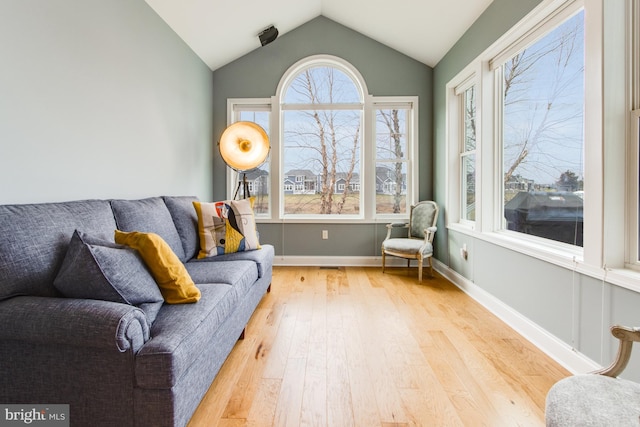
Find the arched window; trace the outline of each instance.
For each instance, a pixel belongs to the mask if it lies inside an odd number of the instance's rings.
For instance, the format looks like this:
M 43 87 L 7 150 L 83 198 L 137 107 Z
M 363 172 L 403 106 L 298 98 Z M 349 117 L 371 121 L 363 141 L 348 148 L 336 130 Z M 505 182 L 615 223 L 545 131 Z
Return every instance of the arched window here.
M 417 157 L 417 97 L 391 97 L 379 98 L 369 95 L 363 78 L 353 66 L 340 58 L 327 55 L 316 55 L 303 59 L 289 68 L 282 77 L 275 94 L 270 100 L 242 99 L 228 100 L 230 121 L 260 119 L 270 136 L 272 147 L 269 162 L 260 168 L 260 176 L 265 182 L 265 174 L 270 171 L 270 187 L 262 184 L 262 195 L 257 195 L 256 212 L 258 217 L 277 219 L 290 218 L 308 221 L 325 220 L 332 218 L 343 220 L 406 216 L 417 191 L 413 162 Z M 229 189 L 237 181 L 234 177 L 230 182 Z
M 279 92 L 281 132 L 281 169 L 285 180 L 294 180 L 297 184 L 293 191 L 283 194 L 282 212 L 285 216 L 296 215 L 360 215 L 363 203 L 362 195 L 358 189 L 362 175 L 363 155 L 364 95 L 362 89 L 363 84 L 353 72 L 335 60 L 323 56 L 306 60 L 290 69 L 285 75 Z

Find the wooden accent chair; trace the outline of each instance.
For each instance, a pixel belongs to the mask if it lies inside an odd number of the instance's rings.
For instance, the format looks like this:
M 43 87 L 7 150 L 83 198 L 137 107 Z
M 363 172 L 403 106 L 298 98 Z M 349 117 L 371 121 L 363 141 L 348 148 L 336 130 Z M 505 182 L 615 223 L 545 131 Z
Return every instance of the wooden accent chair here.
M 547 427 L 574 426 L 635 426 L 640 425 L 640 384 L 629 380 L 617 378 L 625 368 L 630 359 L 633 342 L 640 341 L 640 328 L 632 328 L 616 325 L 611 328 L 611 334 L 619 340 L 618 352 L 615 361 L 608 367 L 589 374 L 571 376 L 563 379 L 552 386 L 547 395 L 545 415 Z
M 407 259 L 407 267 L 409 267 L 411 260 L 418 260 L 418 274 L 419 282 L 422 282 L 423 259 L 428 258 L 431 276 L 433 276 L 432 258 L 433 252 L 433 239 L 437 229 L 436 225 L 439 211 L 438 205 L 432 201 L 422 201 L 410 207 L 410 218 L 409 223 L 393 223 L 387 224 L 387 234 L 385 239 L 382 243 L 382 271 L 385 272 L 385 259 L 386 255 L 390 255 Z M 408 231 L 407 237 L 397 238 L 391 238 L 392 230 L 405 227 Z

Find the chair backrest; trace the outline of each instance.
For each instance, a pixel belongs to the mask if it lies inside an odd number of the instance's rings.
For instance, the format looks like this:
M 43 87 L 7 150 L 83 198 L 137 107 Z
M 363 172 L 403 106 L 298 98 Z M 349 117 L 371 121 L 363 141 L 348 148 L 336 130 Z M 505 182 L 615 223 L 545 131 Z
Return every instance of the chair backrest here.
M 439 209 L 437 204 L 432 201 L 421 201 L 411 207 L 410 216 L 409 237 L 424 239 L 424 230 L 429 227 L 436 226 Z

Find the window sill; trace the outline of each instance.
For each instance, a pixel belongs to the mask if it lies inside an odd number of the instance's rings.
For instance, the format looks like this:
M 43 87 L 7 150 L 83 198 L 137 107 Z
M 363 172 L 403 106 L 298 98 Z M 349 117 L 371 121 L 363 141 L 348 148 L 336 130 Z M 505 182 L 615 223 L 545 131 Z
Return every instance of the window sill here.
M 635 270 L 619 268 L 609 269 L 605 268 L 602 280 L 609 283 L 640 293 L 640 272 Z
M 483 233 L 475 231 L 473 226 L 462 224 L 450 224 L 447 228 L 493 244 L 566 268 L 573 270 L 582 266 L 581 270 L 589 275 L 593 274 L 592 268 L 587 268 L 583 262 L 583 249 L 559 243 L 549 242 L 543 239 L 508 231 L 500 231 Z
M 298 218 L 284 219 L 277 219 L 263 218 L 256 216 L 255 220 L 257 224 L 384 224 L 399 222 L 409 222 L 409 217 L 400 216 L 393 218 L 363 219 L 365 218 Z
M 584 264 L 581 248 L 574 248 L 562 245 L 546 244 L 538 239 L 529 239 L 511 235 L 515 233 L 504 232 L 480 233 L 475 231 L 471 226 L 460 224 L 450 224 L 448 229 L 494 244 L 573 271 L 610 284 L 636 292 L 640 292 L 640 271 L 627 268 L 610 268 Z

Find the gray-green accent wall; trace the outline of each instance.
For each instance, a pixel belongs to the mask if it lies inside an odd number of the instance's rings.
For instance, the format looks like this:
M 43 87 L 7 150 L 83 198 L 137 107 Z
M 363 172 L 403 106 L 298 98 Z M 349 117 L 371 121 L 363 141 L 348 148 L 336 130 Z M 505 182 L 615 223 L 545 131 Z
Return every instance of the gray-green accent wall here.
M 618 342 L 610 336 L 609 327 L 614 324 L 640 326 L 640 294 L 630 290 L 512 250 L 445 228 L 446 210 L 440 221 L 436 238 L 437 258 L 440 263 L 554 336 L 597 363 L 607 365 L 613 360 Z M 503 34 L 540 3 L 540 0 L 494 0 L 481 16 L 439 63 L 434 69 L 434 199 L 444 208 L 446 201 L 446 110 L 445 89 L 448 82 Z M 636 351 L 624 376 L 631 379 L 640 380 L 640 351 Z M 459 256 L 462 245 L 467 245 L 469 255 L 466 261 Z
M 192 194 L 205 198 L 211 197 L 212 107 L 212 71 L 200 59 L 143 0 L 3 0 L 0 9 L 0 171 L 0 203 L 24 203 L 95 198 L 133 198 L 167 194 Z
M 362 74 L 371 95 L 380 96 L 419 96 L 419 166 L 420 170 L 419 197 L 423 200 L 432 198 L 433 173 L 432 146 L 432 90 L 433 72 L 432 68 L 325 17 L 320 16 L 283 35 L 267 46 L 261 47 L 233 62 L 214 71 L 213 78 L 213 131 L 218 139 L 227 124 L 227 98 L 267 98 L 275 95 L 278 84 L 289 67 L 305 57 L 320 54 L 336 55 L 350 63 Z M 274 244 L 277 254 L 303 256 L 344 256 L 369 257 L 378 255 L 386 230 L 383 224 L 304 224 L 260 223 L 259 228 L 262 240 Z M 213 182 L 214 196 L 219 199 L 226 197 L 225 165 L 218 154 L 213 161 Z M 329 240 L 321 240 L 321 230 L 329 230 Z M 428 50 L 428 40 L 424 47 Z

